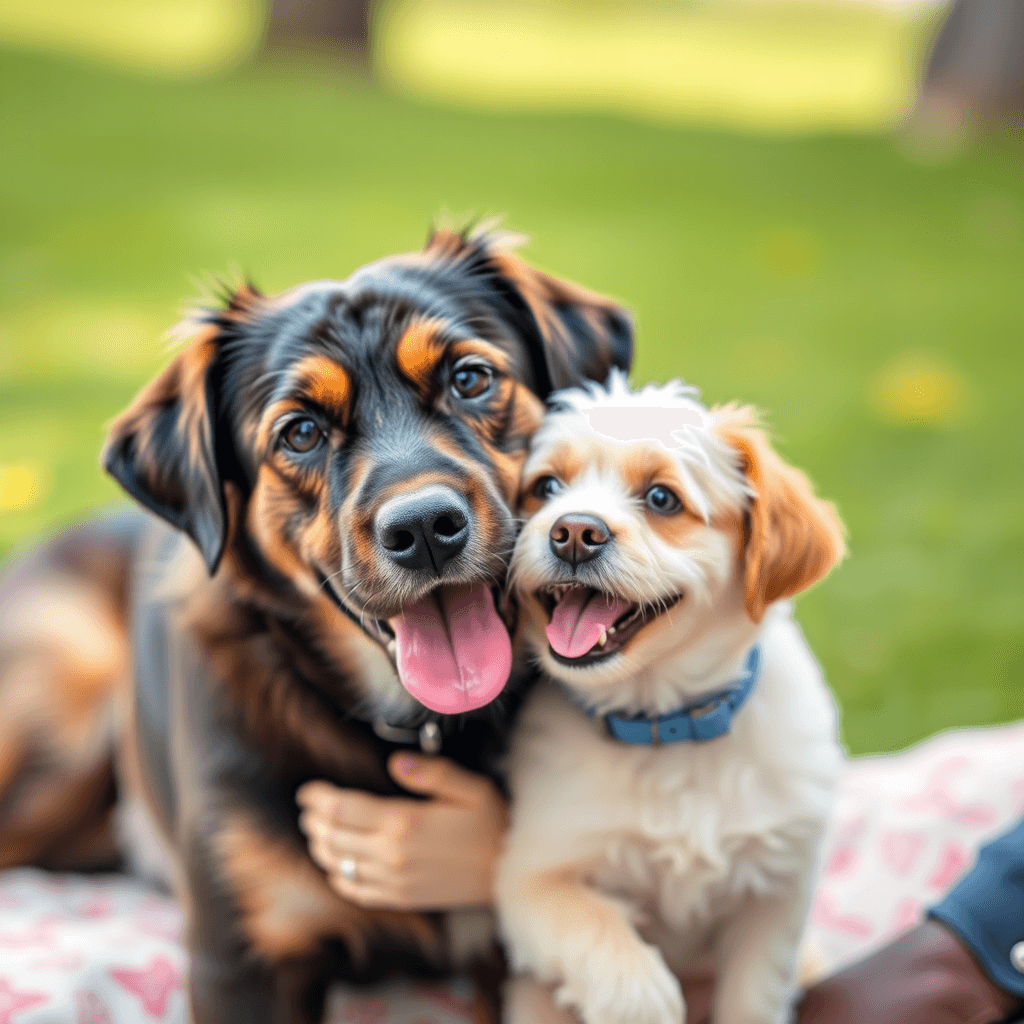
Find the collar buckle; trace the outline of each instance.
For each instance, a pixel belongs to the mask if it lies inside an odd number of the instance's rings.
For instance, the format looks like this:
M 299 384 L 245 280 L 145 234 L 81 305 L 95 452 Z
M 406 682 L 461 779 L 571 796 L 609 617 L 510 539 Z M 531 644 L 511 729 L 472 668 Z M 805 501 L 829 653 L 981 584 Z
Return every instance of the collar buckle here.
M 659 718 L 652 718 L 650 721 L 651 741 L 651 745 L 655 747 L 660 747 L 662 744 L 659 728 Z

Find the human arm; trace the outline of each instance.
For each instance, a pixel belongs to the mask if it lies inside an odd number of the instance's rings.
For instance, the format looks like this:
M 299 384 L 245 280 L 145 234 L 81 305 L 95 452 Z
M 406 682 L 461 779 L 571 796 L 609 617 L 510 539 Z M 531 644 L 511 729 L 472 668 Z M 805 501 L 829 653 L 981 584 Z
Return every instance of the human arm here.
M 1000 990 L 1009 995 L 1018 1008 L 1024 1010 L 1024 820 L 1014 828 L 980 849 L 974 866 L 930 912 L 930 917 L 943 925 L 969 950 L 988 979 Z
M 1015 996 L 996 985 L 980 967 L 971 950 L 955 933 L 933 918 L 910 930 L 881 951 L 810 988 L 799 1007 L 798 1024 L 995 1024 L 1006 1019 L 1021 1003 Z

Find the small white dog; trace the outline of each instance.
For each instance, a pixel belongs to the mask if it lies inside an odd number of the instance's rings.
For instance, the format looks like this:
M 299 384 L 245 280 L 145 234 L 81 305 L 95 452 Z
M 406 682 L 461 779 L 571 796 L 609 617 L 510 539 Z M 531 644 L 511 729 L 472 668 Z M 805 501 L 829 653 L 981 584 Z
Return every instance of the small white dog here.
M 746 408 L 705 409 L 680 382 L 631 392 L 620 374 L 607 389 L 563 391 L 534 439 L 523 477 L 524 526 L 512 560 L 512 580 L 521 608 L 520 642 L 529 643 L 547 679 L 530 695 L 514 737 L 509 764 L 513 820 L 498 874 L 498 918 L 518 978 L 509 985 L 505 1021 L 521 1024 L 582 1019 L 585 1024 L 681 1024 L 686 1010 L 676 973 L 712 956 L 718 977 L 714 1024 L 780 1024 L 787 1019 L 795 988 L 794 967 L 840 761 L 835 706 L 786 600 L 821 579 L 844 555 L 843 528 L 832 506 L 815 498 L 806 477 L 777 458 Z

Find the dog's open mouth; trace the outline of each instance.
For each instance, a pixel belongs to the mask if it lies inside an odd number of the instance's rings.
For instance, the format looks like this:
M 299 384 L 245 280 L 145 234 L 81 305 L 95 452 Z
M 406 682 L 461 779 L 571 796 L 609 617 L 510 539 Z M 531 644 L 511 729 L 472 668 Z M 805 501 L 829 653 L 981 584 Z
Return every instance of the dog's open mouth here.
M 508 630 L 498 613 L 491 587 L 484 582 L 472 584 L 443 584 L 418 601 L 404 607 L 399 615 L 377 624 L 394 639 L 386 645 L 394 657 L 401 682 L 414 697 L 431 710 L 445 714 L 455 714 L 473 710 L 491 702 L 501 691 L 509 678 L 512 662 L 511 643 Z
M 385 649 L 394 661 L 402 684 L 414 697 L 431 710 L 444 714 L 456 714 L 471 711 L 490 703 L 501 692 L 509 678 L 512 662 L 510 630 L 499 613 L 501 591 L 485 582 L 440 585 L 419 600 L 404 607 L 396 616 L 386 619 L 356 614 L 345 606 L 327 577 L 320 571 L 320 582 L 337 606 Z
M 537 596 L 549 614 L 551 620 L 545 630 L 553 656 L 564 664 L 576 666 L 588 665 L 607 658 L 621 650 L 646 624 L 680 600 L 681 594 L 650 606 L 641 604 L 585 586 L 552 584 L 538 592 Z

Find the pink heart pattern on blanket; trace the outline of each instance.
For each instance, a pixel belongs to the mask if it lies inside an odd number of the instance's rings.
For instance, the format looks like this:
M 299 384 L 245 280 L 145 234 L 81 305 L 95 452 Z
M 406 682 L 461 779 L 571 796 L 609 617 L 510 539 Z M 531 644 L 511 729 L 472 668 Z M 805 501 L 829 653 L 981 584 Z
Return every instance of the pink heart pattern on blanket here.
M 1015 822 L 1024 811 L 1024 722 L 999 728 L 944 734 L 901 754 L 851 761 L 841 783 L 823 861 L 831 866 L 820 885 L 807 937 L 819 971 L 830 971 L 873 950 L 918 921 L 921 913 L 969 867 L 977 847 Z M 0 871 L 0 1024 L 47 1024 L 56 1020 L 85 1024 L 137 1024 L 141 1020 L 186 1024 L 183 978 L 187 959 L 180 940 L 181 914 L 172 901 L 127 876 L 55 875 L 32 869 Z M 360 994 L 334 990 L 324 1024 L 469 1024 L 473 1015 L 461 992 L 437 993 L 407 985 Z

